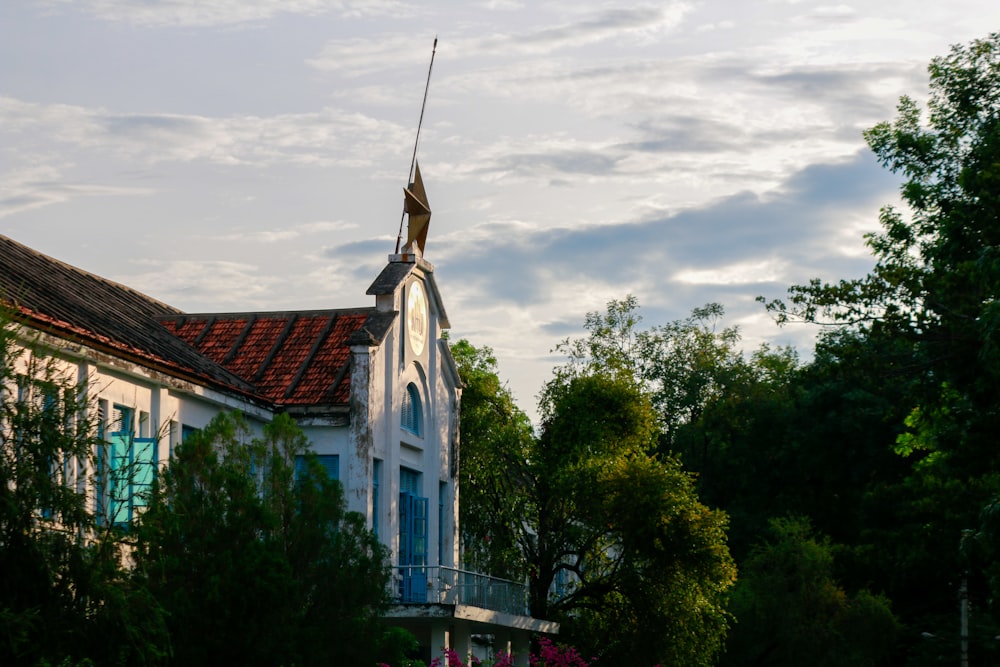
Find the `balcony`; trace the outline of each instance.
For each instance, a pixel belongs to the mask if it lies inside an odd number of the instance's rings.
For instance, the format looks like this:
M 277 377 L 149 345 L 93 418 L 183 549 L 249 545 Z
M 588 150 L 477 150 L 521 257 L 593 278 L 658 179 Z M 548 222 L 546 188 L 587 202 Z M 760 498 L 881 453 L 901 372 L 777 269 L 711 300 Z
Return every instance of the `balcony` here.
M 441 566 L 402 566 L 393 568 L 393 596 L 395 602 L 403 604 L 437 604 L 462 605 L 520 616 L 527 616 L 527 589 L 524 584 L 477 573 Z

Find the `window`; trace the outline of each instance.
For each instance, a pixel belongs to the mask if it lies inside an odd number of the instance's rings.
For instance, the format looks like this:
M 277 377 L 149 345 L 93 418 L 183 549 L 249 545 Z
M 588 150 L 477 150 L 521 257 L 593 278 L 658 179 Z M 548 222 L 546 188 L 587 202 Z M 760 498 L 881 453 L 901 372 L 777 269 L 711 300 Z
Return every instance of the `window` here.
M 14 455 L 17 462 L 17 477 L 41 475 L 47 476 L 53 484 L 68 483 L 70 459 L 62 449 L 62 433 L 64 429 L 65 409 L 60 403 L 59 389 L 51 382 L 33 380 L 25 376 L 18 376 L 17 381 L 17 404 L 11 416 L 11 424 L 14 434 Z M 52 486 L 44 485 L 39 498 L 41 516 L 46 519 L 54 518 Z
M 59 390 L 53 383 L 32 380 L 25 376 L 19 376 L 17 380 L 18 400 L 16 412 L 14 413 L 12 425 L 16 435 L 16 442 L 20 444 L 28 439 L 40 445 L 54 434 L 60 432 L 63 426 L 59 400 Z
M 181 424 L 181 443 L 183 443 L 189 439 L 192 436 L 200 431 L 200 429 L 195 427 L 190 426 L 186 424 Z
M 328 479 L 335 480 L 339 480 L 339 455 L 316 455 L 316 458 L 326 473 Z M 307 457 L 303 455 L 297 455 L 295 463 L 295 479 L 299 479 L 306 473 Z
M 420 397 L 416 384 L 410 383 L 406 388 L 402 404 L 401 427 L 405 430 L 415 435 L 422 436 L 422 409 Z
M 414 495 L 419 495 L 421 484 L 421 473 L 407 468 L 400 468 L 400 492 L 408 492 Z
M 108 522 L 121 526 L 127 525 L 148 502 L 147 495 L 155 474 L 157 459 L 155 438 L 141 438 L 135 436 L 135 415 L 131 408 L 114 404 L 110 424 L 99 430 L 102 434 L 107 430 L 107 440 L 99 450 L 99 462 L 98 491 L 103 507 L 98 516 L 101 523 Z M 106 403 L 101 401 L 102 421 L 106 410 Z

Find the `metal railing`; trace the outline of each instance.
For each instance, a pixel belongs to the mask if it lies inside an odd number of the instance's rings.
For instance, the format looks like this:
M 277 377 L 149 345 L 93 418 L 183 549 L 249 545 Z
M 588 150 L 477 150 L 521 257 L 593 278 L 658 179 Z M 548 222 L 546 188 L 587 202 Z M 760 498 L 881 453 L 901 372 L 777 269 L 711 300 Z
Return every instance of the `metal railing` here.
M 518 615 L 527 615 L 527 587 L 523 584 L 478 573 L 441 566 L 400 566 L 393 568 L 393 593 L 395 601 L 405 604 L 459 604 Z

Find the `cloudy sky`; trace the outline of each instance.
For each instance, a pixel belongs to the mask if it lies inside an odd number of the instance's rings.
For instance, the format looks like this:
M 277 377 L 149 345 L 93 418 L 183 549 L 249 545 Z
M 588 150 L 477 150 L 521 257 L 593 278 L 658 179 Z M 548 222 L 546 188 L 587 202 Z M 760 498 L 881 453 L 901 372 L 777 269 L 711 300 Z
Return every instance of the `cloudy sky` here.
M 895 199 L 896 182 L 865 149 L 861 130 L 893 116 L 899 95 L 925 97 L 928 59 L 1000 27 L 1000 4 L 992 0 L 825 1 L 801 0 L 602 1 L 435 0 L 4 0 L 0 5 L 0 232 L 61 260 L 129 285 L 190 312 L 371 306 L 364 291 L 394 249 L 433 39 L 439 40 L 418 154 L 433 215 L 425 257 L 434 264 L 455 336 L 493 347 L 521 405 L 529 411 L 556 358 L 550 352 L 559 339 L 581 333 L 584 315 L 630 293 L 638 296 L 647 325 L 667 323 L 710 301 L 721 302 L 751 348 L 764 340 L 808 349 L 813 332 L 805 327 L 777 329 L 753 298 L 782 296 L 787 286 L 816 276 L 831 279 L 861 275 L 871 266 L 860 236 L 876 226 L 878 208 Z

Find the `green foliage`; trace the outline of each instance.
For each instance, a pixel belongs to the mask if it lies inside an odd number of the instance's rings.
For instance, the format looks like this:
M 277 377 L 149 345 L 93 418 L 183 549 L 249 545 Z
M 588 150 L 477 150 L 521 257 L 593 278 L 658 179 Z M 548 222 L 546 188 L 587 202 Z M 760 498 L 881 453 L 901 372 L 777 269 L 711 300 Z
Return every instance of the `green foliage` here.
M 531 473 L 535 481 L 533 529 L 537 539 L 529 558 L 535 568 L 531 584 L 532 612 L 557 616 L 563 624 L 563 636 L 586 655 L 597 655 L 603 665 L 651 664 L 691 665 L 710 664 L 721 648 L 729 619 L 724 610 L 724 596 L 736 575 L 726 544 L 726 516 L 699 503 L 693 478 L 682 470 L 676 458 L 656 455 L 657 419 L 648 398 L 623 374 L 618 377 L 608 374 L 557 378 L 546 388 L 548 403 L 538 447 L 531 460 Z M 560 571 L 568 574 L 562 590 L 551 586 Z
M 143 590 L 130 587 L 122 566 L 123 534 L 111 528 L 100 528 L 83 492 L 93 487 L 94 454 L 97 443 L 96 412 L 87 400 L 86 385 L 66 370 L 77 367 L 61 363 L 5 317 L 0 325 L 0 499 L 0 627 L 0 665 L 62 664 L 156 662 L 164 636 L 161 611 Z
M 852 324 L 865 335 L 903 339 L 912 344 L 911 372 L 922 374 L 924 385 L 918 403 L 926 410 L 939 409 L 956 391 L 977 416 L 947 445 L 948 455 L 992 465 L 1000 464 L 1000 455 L 992 445 L 992 434 L 998 430 L 997 389 L 1000 385 L 1000 356 L 997 341 L 1000 289 L 1000 179 L 1000 33 L 952 49 L 950 55 L 933 59 L 930 68 L 930 96 L 925 126 L 918 105 L 911 99 L 903 97 L 895 123 L 879 123 L 864 135 L 882 164 L 905 179 L 900 192 L 908 211 L 885 207 L 880 218 L 882 230 L 866 237 L 877 263 L 870 275 L 829 285 L 818 280 L 789 289 L 789 304 L 775 300 L 768 305 L 780 322 L 796 319 Z
M 867 276 L 831 283 L 816 280 L 790 288 L 788 300 L 767 303 L 779 322 L 800 320 L 845 326 L 854 338 L 853 351 L 861 350 L 869 369 L 853 373 L 866 376 L 876 405 L 886 406 L 878 438 L 861 435 L 881 461 L 864 482 L 859 527 L 851 539 L 854 556 L 853 576 L 879 580 L 914 637 L 953 613 L 957 573 L 964 569 L 956 546 L 963 531 L 978 525 L 978 512 L 1000 493 L 1000 457 L 995 434 L 1000 431 L 1000 359 L 997 342 L 1000 289 L 1000 93 L 1000 33 L 957 47 L 930 62 L 930 93 L 925 114 L 912 98 L 901 98 L 896 121 L 877 124 L 864 135 L 881 164 L 902 177 L 903 210 L 888 205 L 880 214 L 881 230 L 866 238 L 877 264 Z M 894 451 L 899 464 L 886 464 L 881 457 L 886 450 Z M 972 564 L 972 587 L 976 589 L 980 564 Z M 873 423 L 862 411 L 845 413 L 847 420 L 858 414 Z
M 898 628 L 887 599 L 864 590 L 850 597 L 834 580 L 834 553 L 829 541 L 814 536 L 807 520 L 800 518 L 774 519 L 771 524 L 772 539 L 758 545 L 743 566 L 741 578 L 733 592 L 732 610 L 739 620 L 731 634 L 730 649 L 724 665 L 766 665 L 796 667 L 807 664 L 823 667 L 851 667 L 880 665 L 893 649 Z
M 508 387 L 499 380 L 496 358 L 488 347 L 476 348 L 464 339 L 450 346 L 464 384 L 461 405 L 462 442 L 460 464 L 460 521 L 463 556 L 469 568 L 503 578 L 522 580 L 527 573 L 519 541 L 520 531 L 516 529 L 526 512 L 527 495 L 523 492 L 526 482 L 522 471 L 533 442 L 532 426 L 526 414 L 517 407 Z
M 563 633 L 587 655 L 599 655 L 601 663 L 619 665 L 650 664 L 691 665 L 714 664 L 714 657 L 720 652 L 729 622 L 723 600 L 737 573 L 726 547 L 726 516 L 720 512 L 710 510 L 698 501 L 692 477 L 682 471 L 677 460 L 640 456 L 620 459 L 605 468 L 595 481 L 596 493 L 586 507 L 587 524 L 608 526 L 607 552 L 590 554 L 579 571 L 580 586 L 558 603 L 563 610 Z
M 673 457 L 657 455 L 658 419 L 647 394 L 634 382 L 631 335 L 616 328 L 635 326 L 634 299 L 610 306 L 607 318 L 588 316 L 588 323 L 610 323 L 594 347 L 615 360 L 604 367 L 575 356 L 567 366 L 558 368 L 542 393 L 542 429 L 537 439 L 498 378 L 492 353 L 461 341 L 452 348 L 468 388 L 463 392 L 462 508 L 479 513 L 463 531 L 471 541 L 493 538 L 478 548 L 494 554 L 492 562 L 514 563 L 508 572 L 528 572 L 531 614 L 536 617 L 558 619 L 562 624 L 561 636 L 587 655 L 599 656 L 601 665 L 652 664 L 709 665 L 722 647 L 728 620 L 722 603 L 736 573 L 725 542 L 726 517 L 699 504 L 694 481 Z M 502 548 L 493 548 L 496 535 L 507 535 Z M 584 351 L 584 342 L 566 343 Z
M 750 372 L 750 366 L 739 348 L 740 334 L 736 327 L 718 328 L 725 309 L 716 302 L 693 310 L 690 317 L 661 326 L 641 330 L 638 299 L 628 295 L 623 301 L 613 300 L 608 303 L 606 313 L 588 313 L 585 322 L 587 338 L 563 341 L 556 349 L 569 357 L 569 363 L 555 371 L 557 379 L 583 374 L 608 374 L 637 383 L 649 396 L 659 420 L 663 450 L 673 450 L 678 431 L 685 424 L 696 421 L 707 407 L 732 395 Z M 793 350 L 783 348 L 775 352 L 762 348 L 757 354 L 761 369 L 781 375 L 797 363 Z M 542 402 L 543 408 L 549 399 L 543 392 Z
M 136 529 L 135 580 L 150 591 L 167 612 L 174 664 L 328 664 L 337 660 L 355 664 L 373 664 L 378 646 L 387 636 L 377 616 L 387 601 L 389 575 L 385 549 L 365 526 L 364 517 L 345 511 L 339 483 L 328 478 L 313 454 L 308 454 L 306 438 L 290 418 L 281 414 L 263 428 L 263 437 L 253 437 L 249 425 L 239 416 L 221 415 L 178 447 L 175 458 L 154 485 L 148 507 Z M 307 466 L 296 475 L 296 456 L 306 456 Z

